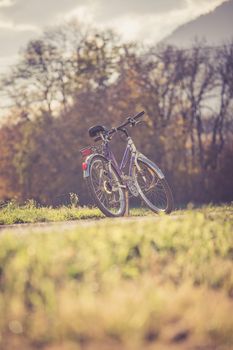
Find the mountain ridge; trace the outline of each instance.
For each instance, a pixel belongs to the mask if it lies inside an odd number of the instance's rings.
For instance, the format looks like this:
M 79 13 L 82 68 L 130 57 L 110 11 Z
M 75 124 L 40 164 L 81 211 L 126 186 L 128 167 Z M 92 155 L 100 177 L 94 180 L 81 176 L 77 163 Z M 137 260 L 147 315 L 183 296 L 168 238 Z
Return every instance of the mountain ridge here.
M 212 11 L 206 14 L 202 15 L 191 21 L 187 23 L 182 25 L 176 29 L 167 37 L 161 42 L 164 44 L 169 44 L 177 46 L 184 47 L 191 46 L 195 40 L 204 41 L 208 44 L 213 45 L 218 45 L 233 39 L 233 0 L 228 0 L 223 3 L 217 7 Z

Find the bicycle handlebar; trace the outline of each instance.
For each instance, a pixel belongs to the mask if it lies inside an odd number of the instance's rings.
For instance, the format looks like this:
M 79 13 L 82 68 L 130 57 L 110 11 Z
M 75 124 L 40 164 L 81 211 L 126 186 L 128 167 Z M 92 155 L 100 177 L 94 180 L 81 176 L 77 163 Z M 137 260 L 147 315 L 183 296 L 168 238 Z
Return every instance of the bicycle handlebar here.
M 139 113 L 136 116 L 127 118 L 127 121 L 122 124 L 119 126 L 110 130 L 109 132 L 109 136 L 110 135 L 114 133 L 119 130 L 120 130 L 128 125 L 132 124 L 130 125 L 134 126 L 136 124 L 136 120 L 143 116 L 146 113 L 143 111 Z
M 109 136 L 113 134 L 118 131 L 122 131 L 122 129 L 129 125 L 134 126 L 136 125 L 138 119 L 144 115 L 146 113 L 143 111 L 142 111 L 135 116 L 133 117 L 128 117 L 126 122 L 125 122 L 117 127 L 115 127 L 109 130 L 106 134 Z M 95 142 L 100 141 L 102 139 L 99 135 L 96 139 L 95 137 Z
M 137 114 L 134 118 L 135 119 L 139 119 L 141 117 L 145 114 L 145 111 L 141 111 L 141 112 Z

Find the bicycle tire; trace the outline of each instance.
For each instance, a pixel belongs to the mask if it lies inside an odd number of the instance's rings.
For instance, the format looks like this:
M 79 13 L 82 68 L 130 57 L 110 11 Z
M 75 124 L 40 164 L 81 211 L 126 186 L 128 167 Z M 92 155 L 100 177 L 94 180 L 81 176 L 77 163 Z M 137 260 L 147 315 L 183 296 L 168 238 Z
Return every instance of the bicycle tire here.
M 120 198 L 119 199 L 121 202 L 119 210 L 116 212 L 109 210 L 104 203 L 103 198 L 102 201 L 99 195 L 98 197 L 96 190 L 94 182 L 94 175 L 93 177 L 94 165 L 97 163 L 102 164 L 103 169 L 109 162 L 103 155 L 97 155 L 92 158 L 90 165 L 90 175 L 86 179 L 86 181 L 89 191 L 94 202 L 101 211 L 108 217 L 120 217 L 125 215 L 126 209 L 126 190 L 123 186 L 122 180 L 112 164 L 111 167 L 112 174 L 115 179 L 109 180 L 109 176 L 105 175 L 105 179 L 99 179 L 99 181 L 103 181 L 101 189 L 110 196 L 115 194 L 112 192 L 118 192 L 112 190 L 108 184 L 109 188 L 104 188 L 107 183 L 111 181 L 115 181 L 118 185 L 118 189 Z
M 168 183 L 165 178 L 161 179 L 160 178 L 157 172 L 155 167 L 153 167 L 150 163 L 143 159 L 138 159 L 138 163 L 139 167 L 143 165 L 148 170 L 151 175 L 152 171 L 156 176 L 157 183 L 156 184 L 158 187 L 158 184 L 162 187 L 163 191 L 166 196 L 166 200 L 167 202 L 165 207 L 163 208 L 159 207 L 158 204 L 153 203 L 148 194 L 150 190 L 143 189 L 142 185 L 140 185 L 139 180 L 139 172 L 135 164 L 134 168 L 134 172 L 133 175 L 137 184 L 139 193 L 139 195 L 142 200 L 153 212 L 157 213 L 164 212 L 168 214 L 172 211 L 174 206 L 174 202 L 172 192 Z

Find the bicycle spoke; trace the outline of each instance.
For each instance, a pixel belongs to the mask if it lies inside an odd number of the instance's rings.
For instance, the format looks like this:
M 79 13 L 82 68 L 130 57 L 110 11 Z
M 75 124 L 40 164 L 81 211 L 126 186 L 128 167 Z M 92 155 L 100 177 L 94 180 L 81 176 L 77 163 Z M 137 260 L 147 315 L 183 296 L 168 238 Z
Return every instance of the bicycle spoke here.
M 161 181 L 156 174 L 156 173 L 151 170 L 148 166 L 141 162 L 140 163 L 140 171 L 137 172 L 137 181 L 142 193 L 145 197 L 157 210 L 166 210 L 167 206 L 167 198 L 165 190 Z
M 103 164 L 102 160 L 97 160 L 92 166 L 92 184 L 96 195 L 98 199 L 107 210 L 113 213 L 118 213 L 124 205 L 124 200 L 123 193 L 116 175 L 113 170 L 110 173 L 108 164 Z

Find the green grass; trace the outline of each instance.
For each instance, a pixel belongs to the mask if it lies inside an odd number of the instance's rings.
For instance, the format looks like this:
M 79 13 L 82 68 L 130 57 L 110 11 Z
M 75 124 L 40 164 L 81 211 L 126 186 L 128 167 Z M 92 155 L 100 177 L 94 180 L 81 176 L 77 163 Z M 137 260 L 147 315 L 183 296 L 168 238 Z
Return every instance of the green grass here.
M 53 207 L 37 207 L 32 201 L 22 206 L 10 202 L 7 206 L 3 207 L 0 211 L 0 225 L 7 225 L 25 223 L 51 222 L 66 221 L 86 219 L 97 219 L 105 216 L 97 209 L 91 208 L 76 208 L 71 206 L 69 207 L 51 208 Z
M 58 208 L 46 207 L 39 207 L 34 204 L 35 203 L 30 201 L 21 207 L 13 202 L 11 202 L 0 210 L 0 225 L 7 225 L 27 223 L 54 222 L 70 221 L 74 220 L 95 219 L 100 219 L 105 217 L 100 210 L 94 208 L 82 207 L 66 206 Z M 131 209 L 131 216 L 139 216 L 151 214 L 151 211 L 144 209 Z
M 33 227 L 17 230 L 1 231 L 0 240 L 0 349 L 9 350 L 23 349 L 66 350 L 83 349 L 94 350 L 117 349 L 122 350 L 177 349 L 229 349 L 233 348 L 233 217 L 233 207 L 212 207 L 185 211 L 183 215 L 154 217 L 125 219 L 107 219 L 86 224 L 78 224 L 65 230 L 61 225 L 36 229 L 36 235 Z

